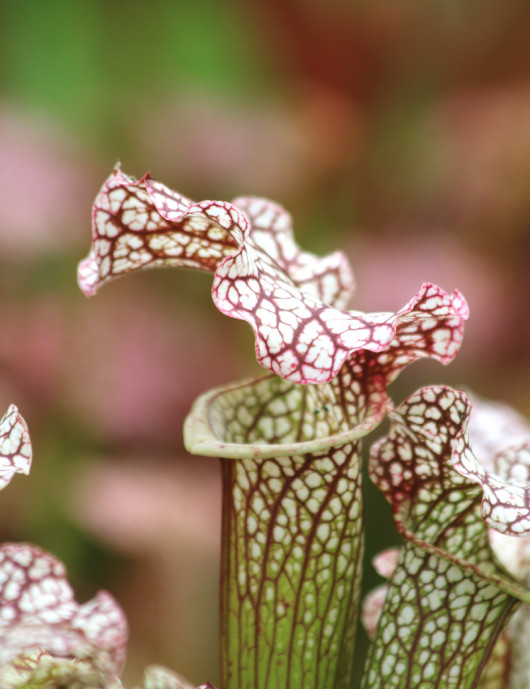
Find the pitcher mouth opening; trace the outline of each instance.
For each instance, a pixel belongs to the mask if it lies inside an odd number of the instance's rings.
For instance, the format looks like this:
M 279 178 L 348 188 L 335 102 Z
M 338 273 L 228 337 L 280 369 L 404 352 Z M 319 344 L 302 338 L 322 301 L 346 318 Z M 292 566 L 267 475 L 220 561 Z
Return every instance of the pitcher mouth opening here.
M 243 380 L 213 389 L 199 396 L 186 419 L 183 431 L 185 448 L 192 454 L 232 459 L 255 459 L 285 456 L 295 456 L 318 452 L 359 440 L 379 425 L 388 411 L 389 400 L 383 387 L 371 389 L 363 399 L 362 409 L 357 411 L 357 418 L 352 422 L 348 420 L 340 404 L 335 401 L 331 387 L 327 384 L 316 386 L 300 386 L 268 373 L 261 377 Z M 277 439 L 271 428 L 270 416 L 253 417 L 249 410 L 250 404 L 265 407 L 269 415 L 275 412 L 277 420 L 282 419 L 283 434 Z M 264 393 L 265 400 L 259 400 L 260 393 Z M 272 442 L 266 439 L 267 435 L 275 438 Z

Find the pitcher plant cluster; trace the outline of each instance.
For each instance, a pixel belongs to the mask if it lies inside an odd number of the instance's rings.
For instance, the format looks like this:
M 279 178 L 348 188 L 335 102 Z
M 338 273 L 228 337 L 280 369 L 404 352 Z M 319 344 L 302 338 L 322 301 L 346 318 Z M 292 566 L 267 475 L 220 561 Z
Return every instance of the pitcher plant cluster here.
M 220 598 L 221 689 L 348 689 L 353 660 L 363 554 L 361 440 L 389 416 L 390 432 L 370 449 L 369 474 L 391 505 L 403 547 L 382 553 L 373 564 L 389 582 L 369 595 L 362 605 L 362 619 L 372 639 L 361 685 L 363 689 L 530 689 L 530 426 L 513 411 L 441 385 L 422 388 L 395 408 L 386 389 L 407 365 L 424 356 L 448 365 L 459 351 L 468 310 L 463 296 L 426 282 L 398 312 L 365 313 L 347 308 L 355 283 L 346 257 L 339 251 L 323 258 L 301 250 L 294 241 L 291 216 L 280 206 L 262 198 L 194 202 L 147 176 L 136 182 L 117 167 L 105 182 L 94 203 L 92 248 L 77 272 L 83 294 L 92 297 L 105 282 L 140 269 L 169 266 L 192 268 L 213 274 L 212 299 L 222 314 L 248 322 L 254 331 L 256 357 L 267 373 L 206 392 L 195 402 L 184 426 L 184 442 L 190 453 L 221 458 L 223 494 Z M 4 688 L 120 687 L 127 636 L 126 618 L 115 600 L 104 591 L 83 606 L 76 603 L 62 564 L 51 555 L 29 544 L 4 544 L 0 551 L 0 686 Z M 4 488 L 15 472 L 29 473 L 32 451 L 24 422 L 12 406 L 2 421 L 0 479 Z M 138 689 L 190 689 L 190 684 L 164 667 L 148 667 Z

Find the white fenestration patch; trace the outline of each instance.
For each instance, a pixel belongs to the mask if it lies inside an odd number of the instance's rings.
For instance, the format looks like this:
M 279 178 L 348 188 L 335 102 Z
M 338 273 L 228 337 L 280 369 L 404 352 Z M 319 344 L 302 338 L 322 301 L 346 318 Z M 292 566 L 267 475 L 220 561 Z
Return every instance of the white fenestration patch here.
M 127 631 L 125 616 L 110 594 L 101 593 L 83 606 L 79 606 L 74 599 L 72 590 L 67 581 L 63 565 L 52 556 L 36 547 L 25 544 L 3 544 L 0 549 L 0 663 L 4 657 L 9 660 L 21 653 L 20 639 L 27 644 L 21 648 L 24 654 L 40 648 L 45 649 L 53 655 L 91 657 L 95 667 L 105 668 L 112 673 L 120 672 L 123 663 Z M 10 648 L 11 643 L 15 644 L 14 649 Z
M 9 484 L 15 473 L 29 474 L 32 458 L 32 450 L 28 428 L 15 405 L 11 405 L 0 421 L 0 490 L 4 488 Z

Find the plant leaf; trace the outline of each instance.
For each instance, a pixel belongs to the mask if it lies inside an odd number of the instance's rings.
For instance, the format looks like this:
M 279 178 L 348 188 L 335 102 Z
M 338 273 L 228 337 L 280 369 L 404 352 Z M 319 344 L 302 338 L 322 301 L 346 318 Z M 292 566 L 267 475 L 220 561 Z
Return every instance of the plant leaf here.
M 0 665 L 5 667 L 19 658 L 42 648 L 55 657 L 89 659 L 95 671 L 111 675 L 119 672 L 123 666 L 127 633 L 127 624 L 122 610 L 108 593 L 103 591 L 87 603 L 80 605 L 75 601 L 72 589 L 68 583 L 64 566 L 54 557 L 33 545 L 5 543 L 0 548 Z
M 340 253 L 321 259 L 300 251 L 294 242 L 288 216 L 270 201 L 238 200 L 251 213 L 251 221 L 234 205 L 224 202 L 206 201 L 195 204 L 147 177 L 137 182 L 127 177 L 118 169 L 109 178 L 96 198 L 93 217 L 93 245 L 90 254 L 79 266 L 79 283 L 85 295 L 93 295 L 99 286 L 114 277 L 142 268 L 168 265 L 190 267 L 215 272 L 211 295 L 218 309 L 228 316 L 248 322 L 256 334 L 256 358 L 266 368 L 284 378 L 300 384 L 325 382 L 334 378 L 352 353 L 362 350 L 377 352 L 384 351 L 394 339 L 398 325 L 409 320 L 411 313 L 421 311 L 426 333 L 438 329 L 442 320 L 450 332 L 456 352 L 462 336 L 463 322 L 467 317 L 467 307 L 459 292 L 450 296 L 435 286 L 426 284 L 412 300 L 396 313 L 386 312 L 367 314 L 357 311 L 342 311 L 324 300 L 342 304 L 353 287 L 353 279 L 346 261 Z
M 510 672 L 514 670 L 511 654 L 512 650 L 517 650 L 512 643 L 510 631 L 514 628 L 514 622 L 521 612 L 530 612 L 529 606 L 524 606 L 517 611 L 508 628 L 499 638 L 493 649 L 490 657 L 483 673 L 481 674 L 477 689 L 516 689 L 526 689 L 527 684 L 519 684 L 512 686 L 508 679 Z M 361 618 L 364 627 L 370 638 L 375 636 L 388 591 L 388 584 L 383 584 L 370 592 L 363 601 Z M 393 548 L 382 552 L 375 557 L 372 563 L 377 572 L 387 579 L 391 578 L 397 566 L 400 552 L 398 548 Z M 528 638 L 528 634 L 523 636 L 523 645 Z M 529 648 L 527 644 L 519 647 L 523 649 Z M 527 653 L 522 653 L 523 658 Z
M 10 482 L 15 473 L 29 474 L 32 458 L 32 448 L 28 429 L 24 420 L 20 415 L 15 404 L 10 406 L 0 422 L 0 490 L 6 487 Z
M 387 408 L 385 391 L 374 390 L 373 398 L 364 402 L 365 415 L 357 427 L 344 428 L 348 412 L 333 398 L 330 384 L 302 387 L 271 375 L 256 381 L 240 383 L 212 392 L 198 400 L 186 422 L 185 441 L 190 452 L 223 456 L 223 545 L 221 595 L 223 688 L 262 689 L 272 686 L 333 686 L 339 689 L 348 685 L 352 659 L 362 551 L 362 507 L 359 439 L 380 422 Z
M 434 555 L 409 543 L 403 547 L 398 565 L 390 583 L 375 638 L 371 647 L 366 666 L 363 687 L 393 689 L 406 689 L 416 687 L 441 689 L 450 686 L 467 689 L 476 685 L 495 642 L 517 604 L 517 600 L 484 579 L 447 561 L 444 557 Z
M 483 486 L 469 476 L 469 447 L 465 430 L 470 407 L 466 394 L 443 387 L 423 388 L 410 397 L 390 415 L 392 424 L 390 434 L 371 449 L 370 476 L 392 504 L 396 526 L 406 540 L 390 583 L 376 637 L 369 653 L 363 687 L 407 688 L 417 686 L 428 688 L 453 686 L 462 689 L 476 686 L 495 642 L 520 600 L 530 602 L 530 591 L 499 567 L 489 544 L 488 531 L 480 512 Z

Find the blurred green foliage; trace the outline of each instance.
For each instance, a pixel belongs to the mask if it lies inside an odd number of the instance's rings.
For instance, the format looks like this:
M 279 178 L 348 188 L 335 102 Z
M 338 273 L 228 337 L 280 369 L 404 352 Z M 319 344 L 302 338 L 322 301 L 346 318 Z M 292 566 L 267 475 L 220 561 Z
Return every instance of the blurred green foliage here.
M 193 86 L 236 97 L 248 97 L 262 91 L 266 84 L 266 73 L 257 49 L 255 35 L 245 27 L 248 11 L 235 0 L 220 3 L 210 0 L 194 2 L 173 2 L 165 0 L 123 2 L 50 0 L 43 2 L 36 0 L 4 0 L 0 5 L 0 77 L 4 96 L 47 111 L 67 123 L 82 136 L 89 136 L 91 145 L 101 149 L 119 142 L 123 122 L 136 107 L 145 108 L 165 95 Z

